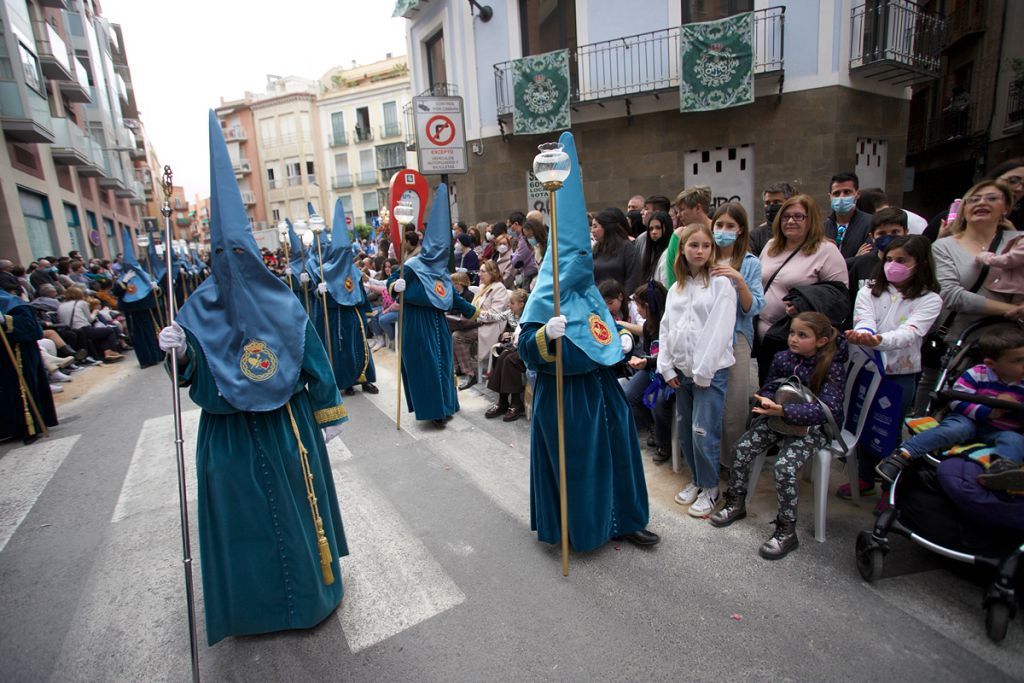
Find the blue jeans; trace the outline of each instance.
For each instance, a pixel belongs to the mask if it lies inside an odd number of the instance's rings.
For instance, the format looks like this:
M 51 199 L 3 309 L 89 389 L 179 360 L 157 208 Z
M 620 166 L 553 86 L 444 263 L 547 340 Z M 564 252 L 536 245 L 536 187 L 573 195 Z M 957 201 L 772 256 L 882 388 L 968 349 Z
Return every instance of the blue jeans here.
M 643 395 L 651 383 L 651 372 L 646 370 L 641 370 L 631 377 L 624 388 L 625 394 L 632 411 L 638 431 L 650 426 L 653 420 L 656 437 L 659 447 L 670 448 L 671 432 L 672 407 L 670 398 L 666 396 L 664 392 L 660 392 L 653 410 L 646 407 L 643 402 Z
M 383 313 L 378 316 L 378 322 L 385 336 L 390 339 L 394 339 L 396 336 L 396 329 L 399 312 L 397 311 L 391 311 L 389 312 Z
M 930 452 L 942 450 L 958 445 L 979 441 L 994 446 L 994 450 L 1000 457 L 1018 463 L 1024 462 L 1024 436 L 1015 432 L 996 429 L 978 424 L 966 416 L 954 413 L 947 416 L 935 427 L 924 431 L 905 442 L 901 447 L 909 453 L 912 458 L 918 458 Z
M 685 376 L 677 369 L 680 386 L 675 392 L 680 445 L 688 465 L 694 477 L 694 483 L 701 488 L 714 488 L 718 486 L 722 421 L 728 381 L 728 367 L 715 373 L 710 386 L 706 388 L 698 387 L 691 378 Z

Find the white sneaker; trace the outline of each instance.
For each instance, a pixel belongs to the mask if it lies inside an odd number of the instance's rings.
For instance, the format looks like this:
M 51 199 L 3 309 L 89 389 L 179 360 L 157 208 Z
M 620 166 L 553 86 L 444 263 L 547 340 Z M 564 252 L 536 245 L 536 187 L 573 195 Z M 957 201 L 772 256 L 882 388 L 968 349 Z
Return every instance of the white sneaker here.
M 683 490 L 676 494 L 674 499 L 679 505 L 690 506 L 696 501 L 701 490 L 692 480 Z
M 50 384 L 50 389 L 52 393 L 61 393 L 65 390 L 62 386 L 58 385 Z
M 71 381 L 71 377 L 58 370 L 56 370 L 50 374 L 50 383 L 62 383 Z
M 693 517 L 702 518 L 707 517 L 715 511 L 719 502 L 719 490 L 717 486 L 716 488 L 702 489 L 697 497 L 695 502 L 689 507 L 688 514 Z

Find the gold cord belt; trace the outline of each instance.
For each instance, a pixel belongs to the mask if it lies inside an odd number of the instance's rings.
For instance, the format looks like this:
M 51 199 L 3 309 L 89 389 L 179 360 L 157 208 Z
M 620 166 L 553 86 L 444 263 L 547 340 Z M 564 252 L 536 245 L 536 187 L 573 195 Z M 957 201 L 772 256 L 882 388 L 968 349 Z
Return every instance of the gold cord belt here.
M 322 520 L 318 508 L 318 504 L 313 485 L 313 476 L 310 468 L 307 449 L 303 445 L 295 418 L 289 401 L 285 403 L 291 424 L 299 449 L 299 457 L 301 465 L 309 503 L 315 529 L 324 584 L 329 585 L 333 584 L 334 580 L 332 568 L 332 557 L 330 547 L 324 532 Z

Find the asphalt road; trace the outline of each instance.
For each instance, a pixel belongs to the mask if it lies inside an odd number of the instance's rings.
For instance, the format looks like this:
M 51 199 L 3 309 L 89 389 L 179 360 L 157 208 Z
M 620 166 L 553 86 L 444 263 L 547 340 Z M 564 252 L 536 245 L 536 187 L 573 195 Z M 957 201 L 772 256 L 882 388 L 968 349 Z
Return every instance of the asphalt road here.
M 860 505 L 830 500 L 827 543 L 812 540 L 809 485 L 804 491 L 800 549 L 781 562 L 768 563 L 756 556 L 775 511 L 769 476 L 763 477 L 749 518 L 723 531 L 689 517 L 671 498 L 686 481 L 667 466 L 647 465 L 653 528 L 663 542 L 650 551 L 616 543 L 573 558 L 570 578 L 561 577 L 558 549 L 539 543 L 529 530 L 529 424 L 484 420 L 490 397 L 478 387 L 462 393 L 462 411 L 444 431 L 422 426 L 405 413 L 400 432 L 394 422 L 393 355 L 378 355 L 381 395 L 345 398 L 351 420 L 330 449 L 351 555 L 341 561 L 346 598 L 337 612 L 309 631 L 230 639 L 205 647 L 197 538 L 192 535 L 199 616 L 201 673 L 205 680 L 257 681 L 792 680 L 1011 680 L 1024 677 L 1024 616 L 1018 618 L 1001 646 L 986 640 L 979 584 L 908 543 L 895 541 L 883 580 L 870 586 L 860 579 L 853 562 L 853 536 L 871 524 L 873 499 Z M 63 424 L 31 447 L 0 446 L 0 681 L 186 681 L 189 664 L 169 387 L 161 368 L 142 370 L 124 364 L 84 396 L 59 408 Z M 186 450 L 191 471 L 197 410 L 185 399 Z

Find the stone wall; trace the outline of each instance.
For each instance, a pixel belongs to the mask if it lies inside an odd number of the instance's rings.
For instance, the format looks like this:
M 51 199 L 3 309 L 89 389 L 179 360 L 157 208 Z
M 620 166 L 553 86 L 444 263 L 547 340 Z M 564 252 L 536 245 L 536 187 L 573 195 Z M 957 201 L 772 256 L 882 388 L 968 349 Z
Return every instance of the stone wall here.
M 690 150 L 754 145 L 754 188 L 780 181 L 791 181 L 820 201 L 826 201 L 828 179 L 835 172 L 854 169 L 856 141 L 860 136 L 888 141 L 886 190 L 897 202 L 902 193 L 909 101 L 836 86 L 783 94 L 781 101 L 775 96 L 760 97 L 751 105 L 713 112 L 689 114 L 666 111 L 633 116 L 631 124 L 623 117 L 574 125 L 588 208 L 596 211 L 607 206 L 624 207 L 630 195 L 662 194 L 672 198 L 683 188 L 683 155 Z M 509 136 L 507 143 L 499 137 L 484 139 L 484 156 L 470 156 L 470 174 L 451 177 L 457 185 L 460 218 L 468 222 L 504 219 L 511 210 L 522 210 L 526 202 L 525 176 L 540 143 L 558 138 L 551 136 Z M 760 208 L 752 207 L 760 221 Z

